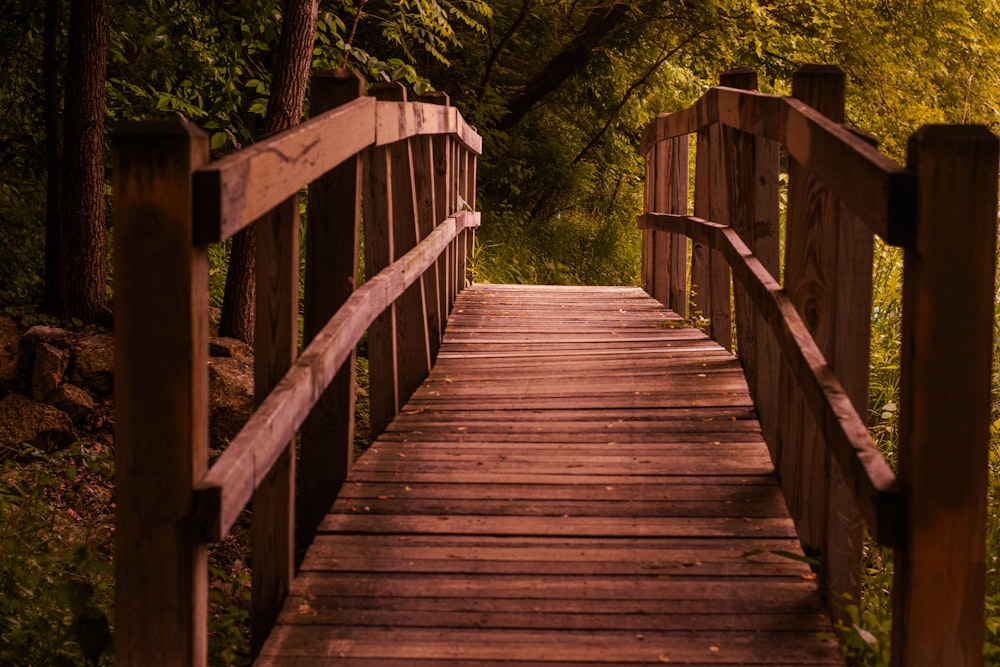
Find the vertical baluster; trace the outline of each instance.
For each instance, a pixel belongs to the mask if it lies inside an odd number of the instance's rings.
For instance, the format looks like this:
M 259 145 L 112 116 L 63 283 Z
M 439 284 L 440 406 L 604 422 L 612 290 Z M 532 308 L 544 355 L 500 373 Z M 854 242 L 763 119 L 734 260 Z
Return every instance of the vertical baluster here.
M 810 173 L 793 159 L 790 164 L 785 269 L 785 287 L 822 351 L 861 415 L 867 414 L 871 294 L 872 234 Z M 827 593 L 827 601 L 835 615 L 846 620 L 842 595 L 849 594 L 857 601 L 860 591 L 860 562 L 863 526 L 852 496 L 833 461 L 821 443 L 818 428 L 789 376 L 782 376 L 785 421 L 779 471 L 788 489 L 785 493 L 805 549 L 820 556 L 822 581 Z M 805 66 L 795 74 L 792 94 L 838 123 L 844 120 L 845 76 L 837 67 Z
M 466 196 L 470 210 L 475 212 L 476 208 L 476 184 L 477 158 L 476 154 L 471 151 L 467 150 Z M 467 242 L 465 247 L 467 262 L 466 280 L 468 284 L 472 284 L 474 277 L 474 267 L 469 261 L 473 256 L 475 245 L 476 227 L 468 227 Z
M 895 553 L 892 665 L 909 667 L 938 666 L 970 667 L 982 665 L 985 558 L 985 536 L 991 404 L 991 372 L 997 208 L 998 141 L 982 127 L 932 126 L 920 130 L 910 139 L 908 163 L 918 176 L 918 216 L 914 246 L 906 248 L 904 262 L 899 478 L 908 495 L 906 548 Z
M 672 169 L 671 159 L 673 150 L 673 138 L 656 143 L 652 150 L 654 178 L 652 186 L 652 210 L 661 213 L 675 213 L 670 200 L 671 180 L 675 175 Z M 670 235 L 665 232 L 652 231 L 652 287 L 651 296 L 664 305 L 669 305 L 670 275 L 669 267 L 670 247 Z
M 397 401 L 393 415 L 397 414 L 429 373 L 431 365 L 425 285 L 425 276 L 421 276 L 415 283 L 405 290 L 396 303 L 396 341 Z M 389 151 L 392 178 L 391 191 L 392 202 L 393 250 L 391 261 L 397 261 L 417 245 L 420 237 L 420 226 L 415 178 L 413 146 L 415 139 L 407 139 L 391 145 Z M 416 123 L 418 119 L 415 107 L 405 107 L 399 122 Z
M 417 186 L 418 196 L 422 197 L 420 210 L 422 235 L 426 236 L 448 216 L 445 204 L 447 200 L 446 170 L 447 160 L 447 135 L 436 135 L 422 138 L 421 151 L 426 153 L 419 158 L 415 150 L 415 163 L 422 165 L 418 171 L 422 183 Z M 430 321 L 429 326 L 432 360 L 436 358 L 447 320 L 448 306 L 446 295 L 447 266 L 446 255 L 442 255 L 427 274 L 430 281 L 427 295 Z M 443 106 L 439 111 L 446 118 L 448 114 L 448 96 L 443 93 L 433 93 L 420 97 L 423 102 Z
M 393 178 L 388 146 L 376 146 L 371 149 L 368 159 L 368 173 L 363 182 L 363 207 L 365 270 L 366 276 L 371 277 L 389 265 L 395 255 L 392 188 Z M 370 425 L 372 438 L 379 436 L 395 415 L 399 399 L 397 380 L 396 328 L 397 308 L 395 304 L 382 313 L 369 328 L 367 342 L 369 366 Z M 370 93 L 379 100 L 401 101 L 406 92 L 397 84 L 371 86 Z
M 688 263 L 687 250 L 688 242 L 686 236 L 679 234 L 668 234 L 666 261 L 669 273 L 668 284 L 669 299 L 665 304 L 682 318 L 687 318 L 689 292 L 687 282 L 687 271 Z M 688 211 L 689 189 L 689 135 L 682 135 L 671 140 L 671 150 L 668 164 L 671 172 L 670 187 L 667 193 L 671 213 L 687 215 Z
M 256 221 L 257 270 L 255 339 L 255 402 L 258 406 L 287 371 L 297 356 L 298 340 L 299 198 L 296 194 Z M 256 655 L 275 621 L 294 572 L 294 510 L 295 444 L 292 440 L 254 494 L 251 533 L 253 550 L 251 620 L 251 653 Z
M 362 168 L 361 155 L 349 159 L 310 185 L 306 247 L 303 341 L 307 346 L 355 289 L 358 278 Z M 352 352 L 301 428 L 299 478 L 300 490 L 296 519 L 298 533 L 296 542 L 298 559 L 312 540 L 316 528 L 332 504 L 352 462 L 354 433 L 355 379 L 355 356 Z M 310 109 L 314 116 L 364 95 L 364 82 L 353 72 L 344 70 L 336 72 L 318 72 L 312 76 Z
M 687 308 L 687 292 L 686 257 L 687 239 L 682 235 L 644 229 L 644 283 L 649 294 L 681 316 L 686 318 Z M 688 172 L 689 138 L 685 135 L 658 142 L 651 150 L 647 158 L 646 172 L 648 181 L 646 190 L 647 210 L 664 213 L 686 214 L 688 210 Z
M 719 252 L 699 243 L 694 243 L 691 262 L 692 308 L 710 319 L 710 337 L 728 350 L 732 350 L 732 328 L 729 267 Z M 722 154 L 722 127 L 716 124 L 697 134 L 695 215 L 722 224 L 728 224 L 729 218 L 727 185 Z
M 115 197 L 115 264 L 116 538 L 116 663 L 122 665 L 159 664 L 205 665 L 207 657 L 207 547 L 196 542 L 193 514 L 193 487 L 208 469 L 208 262 L 206 246 L 192 246 L 192 170 L 208 161 L 208 137 L 192 125 L 179 122 L 129 124 L 116 133 L 112 172 Z
M 653 286 L 654 248 L 655 231 L 650 229 L 641 229 L 642 240 L 641 279 L 644 290 L 652 297 L 654 290 Z M 644 184 L 644 212 L 655 212 L 654 196 L 655 176 L 656 172 L 655 165 L 656 150 L 654 144 L 644 156 L 645 177 Z
M 458 152 L 456 180 L 457 186 L 457 192 L 460 198 L 459 203 L 455 210 L 467 210 L 469 206 L 468 175 L 469 167 L 469 151 L 456 140 L 455 144 Z M 457 260 L 456 275 L 456 294 L 465 288 L 467 277 L 467 265 L 468 243 L 470 228 L 464 228 L 459 234 L 456 245 Z
M 723 131 L 723 145 L 731 225 L 774 277 L 780 276 L 779 241 L 779 147 L 777 142 L 725 127 Z M 754 307 L 741 285 L 734 283 L 737 349 L 767 442 L 772 446 L 776 439 L 777 422 L 781 407 L 778 397 L 778 370 L 781 363 L 780 352 L 766 322 Z M 721 86 L 757 91 L 757 75 L 753 69 L 740 68 L 724 72 L 720 78 Z

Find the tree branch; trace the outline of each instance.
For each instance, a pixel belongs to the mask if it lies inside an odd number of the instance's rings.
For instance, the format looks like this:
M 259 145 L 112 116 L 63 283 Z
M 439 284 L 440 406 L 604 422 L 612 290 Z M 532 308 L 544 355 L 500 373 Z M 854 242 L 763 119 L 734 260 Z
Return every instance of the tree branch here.
M 499 42 L 491 54 L 487 62 L 476 99 L 480 102 L 484 99 L 486 92 L 493 75 L 500 56 L 517 31 L 527 18 L 530 0 L 523 0 L 519 13 L 511 25 L 501 38 Z
M 594 8 L 581 31 L 571 43 L 544 66 L 521 90 L 511 101 L 507 113 L 498 121 L 497 129 L 508 130 L 519 122 L 535 104 L 555 90 L 573 74 L 588 62 L 593 49 L 613 31 L 628 16 L 628 7 L 619 1 L 609 7 L 601 6 Z

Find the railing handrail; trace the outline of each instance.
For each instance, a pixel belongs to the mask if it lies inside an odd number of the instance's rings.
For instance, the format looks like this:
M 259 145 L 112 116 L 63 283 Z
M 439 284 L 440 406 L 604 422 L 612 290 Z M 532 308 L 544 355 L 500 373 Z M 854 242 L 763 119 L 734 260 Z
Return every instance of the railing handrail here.
M 371 324 L 429 268 L 462 230 L 479 226 L 479 213 L 461 210 L 445 220 L 427 237 L 405 255 L 369 279 L 352 294 L 305 349 L 275 388 L 264 399 L 196 487 L 196 514 L 199 534 L 204 542 L 215 542 L 225 537 L 282 452 L 285 445 L 295 434 Z
M 793 97 L 782 97 L 717 85 L 710 89 L 690 107 L 668 114 L 660 114 L 646 129 L 640 142 L 640 153 L 645 156 L 656 143 L 705 130 L 714 125 L 722 125 L 782 144 L 792 157 L 815 173 L 850 209 L 889 245 L 902 246 L 908 242 L 915 213 L 916 181 L 913 173 L 882 153 L 863 137 Z
M 840 592 L 856 594 L 862 544 L 851 515 L 856 506 L 877 542 L 894 548 L 892 665 L 981 665 L 983 640 L 985 521 L 997 211 L 998 139 L 982 127 L 928 126 L 911 136 L 905 168 L 878 151 L 869 138 L 824 115 L 843 116 L 844 76 L 837 68 L 808 66 L 797 72 L 791 99 L 759 94 L 753 70 L 732 70 L 722 77 L 740 87 L 713 87 L 688 109 L 658 116 L 642 135 L 641 150 L 647 162 L 646 208 L 638 223 L 645 232 L 643 273 L 648 290 L 665 304 L 686 313 L 686 239 L 694 241 L 691 265 L 692 302 L 711 318 L 710 335 L 731 348 L 729 270 L 736 281 L 738 350 L 793 518 L 812 535 L 817 510 L 801 504 L 821 503 L 817 516 L 825 517 L 820 550 L 828 608 L 836 618 L 846 619 Z M 871 308 L 871 233 L 904 250 L 899 465 L 895 474 L 876 448 L 859 412 L 867 409 L 868 343 L 866 330 L 870 314 L 850 311 Z M 778 143 L 790 156 L 785 270 L 782 274 L 778 256 Z M 699 134 L 694 216 L 687 214 L 688 134 Z M 768 340 L 775 340 L 785 365 L 757 383 L 756 376 L 780 361 Z M 812 428 L 825 444 L 818 453 L 807 448 Z M 842 345 L 829 338 L 841 329 L 858 338 Z M 816 494 L 807 488 L 818 473 L 825 487 Z M 793 379 L 803 399 L 784 393 Z M 796 416 L 801 409 L 815 420 L 813 428 Z M 847 368 L 853 390 L 837 374 Z M 843 327 L 836 317 L 859 319 Z M 828 362 L 830 351 L 845 358 Z
M 849 488 L 876 541 L 883 546 L 895 547 L 901 544 L 899 525 L 904 509 L 903 496 L 895 475 L 874 443 L 865 423 L 849 399 L 845 390 L 811 335 L 807 326 L 781 286 L 755 256 L 739 235 L 730 227 L 691 216 L 669 214 L 647 213 L 640 217 L 640 228 L 682 234 L 723 254 L 733 272 L 733 277 L 743 285 L 778 341 L 781 353 L 790 366 L 797 369 L 795 376 L 814 416 Z
M 476 160 L 483 141 L 442 95 L 442 104 L 406 101 L 402 87 L 376 89 L 384 99 L 367 98 L 359 78 L 346 72 L 314 74 L 311 105 L 314 118 L 210 164 L 207 135 L 189 122 L 145 123 L 124 127 L 116 137 L 114 154 L 116 310 L 117 631 L 116 663 L 205 665 L 207 657 L 207 544 L 225 536 L 247 504 L 253 501 L 252 548 L 251 652 L 256 653 L 273 624 L 292 577 L 296 547 L 305 548 L 347 474 L 353 451 L 354 349 L 367 330 L 369 337 L 372 406 L 383 418 L 394 413 L 430 368 L 451 305 L 466 281 L 466 260 L 480 216 L 474 211 Z M 257 326 L 255 338 L 255 412 L 210 468 L 208 464 L 208 244 L 227 239 L 254 223 L 257 251 Z M 298 355 L 299 281 L 299 193 L 308 185 L 310 194 L 302 355 Z M 363 207 L 366 282 L 357 285 Z
M 450 135 L 473 153 L 482 154 L 482 139 L 464 120 L 457 108 L 430 103 L 378 101 L 370 97 L 362 97 L 320 114 L 279 134 L 274 135 L 195 170 L 194 174 L 195 240 L 201 243 L 224 241 L 296 193 L 304 186 L 371 146 L 384 146 L 418 136 Z

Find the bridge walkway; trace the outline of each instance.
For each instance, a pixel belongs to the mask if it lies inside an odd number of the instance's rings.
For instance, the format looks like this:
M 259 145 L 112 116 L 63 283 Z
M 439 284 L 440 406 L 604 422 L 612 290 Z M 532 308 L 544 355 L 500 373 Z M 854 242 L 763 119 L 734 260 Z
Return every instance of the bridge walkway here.
M 434 369 L 397 418 L 357 462 L 307 554 L 276 624 L 255 664 L 293 666 L 339 664 L 374 666 L 720 664 L 765 665 L 845 664 L 781 495 L 738 360 L 699 330 L 688 326 L 638 288 L 475 285 L 458 295 Z

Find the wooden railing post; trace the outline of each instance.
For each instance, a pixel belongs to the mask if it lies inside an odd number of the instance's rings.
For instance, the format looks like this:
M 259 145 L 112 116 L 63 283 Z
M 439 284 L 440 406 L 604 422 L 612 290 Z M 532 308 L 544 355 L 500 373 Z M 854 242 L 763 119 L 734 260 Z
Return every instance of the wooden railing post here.
M 793 159 L 790 163 L 784 286 L 828 362 L 840 380 L 859 415 L 868 414 L 869 350 L 873 233 L 854 216 L 810 173 Z M 860 595 L 861 553 L 863 542 L 863 522 L 839 469 L 820 440 L 819 429 L 789 375 L 782 374 L 784 418 L 781 430 L 779 473 L 803 546 L 822 560 L 820 570 L 829 608 L 838 619 L 847 620 L 845 594 L 856 603 Z M 844 122 L 846 77 L 839 68 L 827 66 L 803 66 L 793 77 L 793 95 L 839 124 Z
M 411 142 L 413 160 L 415 193 L 417 200 L 418 241 L 426 238 L 444 218 L 438 216 L 435 157 L 436 149 L 434 137 L 422 135 Z M 424 300 L 426 309 L 428 342 L 431 365 L 436 358 L 440 347 L 443 330 L 442 322 L 445 318 L 440 298 L 440 288 L 442 263 L 438 261 L 423 276 Z M 436 96 L 429 99 L 436 101 L 443 98 Z
M 469 163 L 469 152 L 457 142 L 454 142 L 457 153 L 457 172 L 455 176 L 457 184 L 457 193 L 461 198 L 454 210 L 459 210 L 466 207 L 470 207 L 468 183 Z M 469 235 L 472 231 L 465 227 L 460 233 L 456 242 L 456 258 L 457 262 L 456 273 L 456 294 L 464 289 L 467 279 L 467 258 L 469 246 Z
M 645 230 L 644 263 L 646 289 L 649 294 L 682 317 L 687 317 L 687 240 L 684 236 L 649 230 Z M 686 135 L 658 142 L 647 158 L 647 211 L 686 215 L 688 207 L 688 175 L 689 141 Z
M 376 146 L 370 150 L 367 175 L 363 183 L 363 227 L 366 276 L 373 276 L 390 264 L 394 255 L 394 234 L 390 201 L 392 178 L 388 146 Z M 393 419 L 399 403 L 396 357 L 396 329 L 397 307 L 393 305 L 382 313 L 369 328 L 367 342 L 369 366 L 370 421 L 372 438 L 377 437 Z M 403 100 L 406 92 L 397 83 L 389 86 L 372 86 L 370 93 L 380 100 Z
M 435 227 L 454 211 L 451 207 L 452 195 L 452 183 L 449 177 L 451 172 L 451 137 L 442 134 L 431 138 L 431 151 L 433 174 L 433 219 Z M 453 247 L 450 243 L 448 249 L 437 262 L 437 289 L 438 293 L 439 331 L 438 340 L 443 336 L 451 306 L 451 252 Z M 434 93 L 426 96 L 426 101 L 449 107 L 449 97 L 444 93 Z
M 209 160 L 207 136 L 191 124 L 173 122 L 129 124 L 116 133 L 113 170 L 115 247 L 116 541 L 116 665 L 205 665 L 207 652 L 207 548 L 196 541 L 193 513 L 194 484 L 206 473 L 208 462 L 208 248 L 192 244 L 192 171 Z
M 691 272 L 692 309 L 710 320 L 709 336 L 728 350 L 732 350 L 732 324 L 730 290 L 730 273 L 728 265 L 720 253 L 701 243 L 695 242 L 692 247 Z M 722 125 L 716 124 L 697 134 L 694 215 L 722 224 L 730 224 L 728 186 L 724 167 Z
M 306 247 L 303 342 L 306 347 L 357 287 L 360 244 L 362 158 L 357 154 L 310 185 Z M 316 528 L 332 504 L 353 460 L 355 388 L 355 354 L 352 353 L 302 426 L 299 465 L 299 492 L 296 516 L 297 534 L 296 539 L 297 561 L 313 539 Z M 314 73 L 312 78 L 310 107 L 313 116 L 364 96 L 364 81 L 354 72 L 343 70 Z
M 427 375 L 431 365 L 423 277 L 371 326 L 369 334 L 369 363 L 372 437 L 380 434 Z M 373 275 L 404 255 L 416 245 L 418 238 L 417 206 L 413 175 L 413 159 L 410 140 L 373 149 L 368 191 L 363 198 L 366 206 L 365 225 L 366 273 Z M 372 92 L 378 100 L 406 102 L 406 90 L 397 84 L 372 86 Z
M 779 165 L 779 147 L 777 142 L 723 126 L 723 155 L 729 201 L 729 223 L 773 277 L 780 276 L 779 194 L 778 187 Z M 779 405 L 777 400 L 778 368 L 780 364 L 780 355 L 764 319 L 754 308 L 742 285 L 734 282 L 734 305 L 738 354 L 765 434 L 772 434 L 768 441 L 772 441 Z M 751 68 L 738 68 L 724 72 L 720 77 L 720 85 L 745 90 L 757 91 L 757 73 Z
M 298 353 L 299 197 L 297 193 L 256 221 L 256 258 L 255 383 L 255 402 L 258 406 L 277 384 L 294 362 Z M 254 494 L 251 530 L 252 555 L 251 654 L 256 655 L 274 624 L 294 574 L 295 498 L 295 443 L 292 439 Z
M 892 665 L 969 667 L 982 665 L 985 559 L 985 535 L 991 401 L 991 372 L 997 208 L 998 141 L 982 127 L 932 126 L 920 130 L 910 139 L 908 163 L 918 177 L 918 216 L 914 247 L 905 251 L 904 267 L 899 479 L 908 499 L 906 545 L 895 553 Z
M 476 154 L 464 148 L 467 157 L 466 180 L 466 199 L 470 210 L 476 211 L 476 195 L 477 191 L 476 186 L 477 158 Z M 465 253 L 467 265 L 465 277 L 467 284 L 472 284 L 475 278 L 473 268 L 468 262 L 473 255 L 475 244 L 476 227 L 467 227 L 465 230 L 466 236 Z

